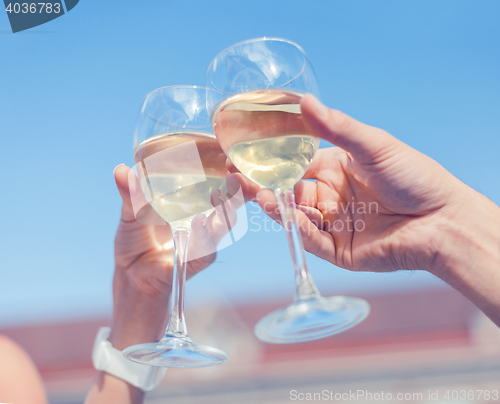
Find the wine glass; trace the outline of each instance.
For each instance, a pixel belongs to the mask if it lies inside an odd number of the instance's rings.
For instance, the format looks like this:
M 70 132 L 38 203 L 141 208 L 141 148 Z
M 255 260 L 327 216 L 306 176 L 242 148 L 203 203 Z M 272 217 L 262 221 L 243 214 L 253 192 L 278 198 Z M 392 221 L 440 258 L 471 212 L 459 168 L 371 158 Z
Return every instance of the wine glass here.
M 170 225 L 173 235 L 175 257 L 169 322 L 164 336 L 159 342 L 139 344 L 125 349 L 122 354 L 132 361 L 155 366 L 183 368 L 213 366 L 227 361 L 227 354 L 218 349 L 193 343 L 188 335 L 184 313 L 184 300 L 188 246 L 192 220 L 200 213 L 208 215 L 215 210 L 211 202 L 211 193 L 218 189 L 225 190 L 226 158 L 211 130 L 210 118 L 206 106 L 206 91 L 205 87 L 189 86 L 169 86 L 152 91 L 145 97 L 139 116 L 135 136 L 135 146 L 134 151 L 136 166 L 138 187 L 149 204 L 160 217 Z M 149 215 L 136 214 L 137 220 L 141 221 Z
M 301 235 L 298 227 L 295 209 L 294 186 L 304 175 L 319 145 L 319 140 L 309 133 L 302 122 L 300 102 L 305 93 L 318 94 L 318 87 L 312 67 L 301 47 L 287 40 L 276 38 L 259 38 L 238 43 L 220 53 L 211 63 L 208 69 L 207 87 L 215 91 L 207 91 L 207 105 L 210 110 L 213 130 L 222 148 L 236 168 L 248 178 L 263 187 L 273 189 L 280 211 L 282 224 L 286 231 L 295 272 L 295 291 L 293 304 L 268 314 L 255 325 L 255 335 L 263 341 L 273 343 L 293 343 L 318 339 L 344 331 L 365 319 L 369 312 L 369 304 L 362 299 L 342 296 L 322 297 L 308 272 Z

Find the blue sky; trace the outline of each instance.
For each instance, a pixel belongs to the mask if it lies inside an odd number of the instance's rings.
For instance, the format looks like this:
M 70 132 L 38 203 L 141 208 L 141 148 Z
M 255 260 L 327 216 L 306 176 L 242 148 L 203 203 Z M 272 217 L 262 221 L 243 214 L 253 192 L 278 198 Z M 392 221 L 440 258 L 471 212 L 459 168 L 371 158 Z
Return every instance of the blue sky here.
M 384 128 L 407 143 L 438 161 L 460 179 L 500 204 L 500 2 L 494 0 L 477 2 L 453 0 L 413 1 L 335 1 L 255 0 L 251 2 L 164 0 L 108 2 L 83 0 L 70 13 L 46 24 L 21 33 L 11 34 L 7 14 L 0 9 L 0 130 L 3 169 L 1 198 L 0 265 L 0 325 L 107 314 L 111 306 L 111 280 L 113 269 L 113 239 L 119 216 L 120 200 L 114 186 L 112 169 L 121 162 L 131 165 L 134 121 L 143 95 L 157 87 L 175 84 L 205 84 L 206 70 L 214 55 L 238 41 L 266 35 L 288 38 L 303 46 L 316 70 L 323 102 L 367 123 Z M 223 294 L 234 300 L 258 300 L 292 296 L 293 286 L 291 264 L 283 231 L 258 231 L 253 223 L 242 240 L 219 254 L 218 260 L 212 267 L 189 282 L 187 293 L 188 305 Z M 380 293 L 397 288 L 442 287 L 441 283 L 422 273 L 370 274 L 348 273 L 309 255 L 308 260 L 314 278 L 325 293 Z M 255 206 L 247 207 L 256 224 L 266 220 Z

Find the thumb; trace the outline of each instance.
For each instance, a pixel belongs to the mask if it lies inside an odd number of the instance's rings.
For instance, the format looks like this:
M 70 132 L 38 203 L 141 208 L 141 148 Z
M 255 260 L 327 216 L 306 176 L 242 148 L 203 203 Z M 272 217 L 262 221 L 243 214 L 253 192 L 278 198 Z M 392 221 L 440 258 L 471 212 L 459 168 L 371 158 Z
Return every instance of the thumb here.
M 134 221 L 135 217 L 132 205 L 129 184 L 129 173 L 131 169 L 123 164 L 119 164 L 113 171 L 115 178 L 116 185 L 121 197 L 123 202 L 121 215 L 121 219 L 127 222 Z
M 401 142 L 388 133 L 381 129 L 364 124 L 337 110 L 330 109 L 321 103 L 312 94 L 306 94 L 301 101 L 301 110 L 304 124 L 311 134 L 328 141 L 350 153 L 357 162 L 363 164 L 371 164 L 376 163 L 382 159 L 386 151 L 391 150 Z

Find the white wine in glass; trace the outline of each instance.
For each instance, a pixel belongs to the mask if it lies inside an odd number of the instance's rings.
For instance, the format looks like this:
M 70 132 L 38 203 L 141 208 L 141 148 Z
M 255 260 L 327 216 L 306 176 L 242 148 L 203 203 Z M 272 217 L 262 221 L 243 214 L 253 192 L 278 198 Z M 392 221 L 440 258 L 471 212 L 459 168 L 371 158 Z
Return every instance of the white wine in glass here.
M 268 89 L 247 92 L 233 96 L 221 103 L 212 113 L 214 130 L 220 142 L 229 150 L 228 157 L 238 170 L 255 182 L 265 188 L 276 189 L 285 189 L 293 187 L 304 175 L 319 145 L 318 139 L 310 135 L 305 129 L 301 121 L 300 102 L 302 94 L 291 91 Z
M 141 166 L 140 184 L 144 194 L 150 196 L 150 204 L 159 215 L 167 222 L 175 226 L 176 222 L 190 220 L 197 214 L 203 213 L 208 216 L 215 209 L 211 203 L 211 193 L 218 189 L 225 190 L 225 178 L 226 174 L 225 161 L 226 157 L 212 133 L 191 131 L 187 132 L 174 131 L 157 135 L 142 142 L 136 147 L 135 162 Z M 199 157 L 203 167 L 201 168 L 188 159 L 172 164 L 172 159 L 158 154 L 166 150 L 172 150 L 171 154 L 179 151 L 171 147 L 194 141 L 199 153 Z M 152 159 L 157 161 L 150 174 L 147 163 Z

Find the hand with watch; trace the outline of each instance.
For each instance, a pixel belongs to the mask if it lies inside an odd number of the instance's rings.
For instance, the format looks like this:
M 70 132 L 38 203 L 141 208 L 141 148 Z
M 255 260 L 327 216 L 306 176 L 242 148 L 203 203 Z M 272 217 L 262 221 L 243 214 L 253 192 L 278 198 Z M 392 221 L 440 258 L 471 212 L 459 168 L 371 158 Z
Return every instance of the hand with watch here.
M 120 222 L 115 239 L 115 270 L 113 280 L 113 312 L 111 328 L 100 329 L 94 345 L 93 356 L 94 366 L 98 371 L 95 381 L 86 399 L 85 404 L 107 403 L 132 404 L 142 403 L 145 391 L 151 390 L 160 383 L 165 373 L 165 369 L 143 365 L 131 362 L 121 356 L 121 351 L 132 345 L 159 340 L 166 326 L 174 260 L 172 237 L 169 225 L 157 226 L 141 224 L 135 219 L 128 186 L 128 176 L 130 169 L 124 165 L 118 165 L 114 171 L 116 184 L 123 201 Z M 210 216 L 207 221 L 200 215 L 193 220 L 190 247 L 200 258 L 189 261 L 187 269 L 187 279 L 208 266 L 215 260 L 214 245 L 225 234 L 217 225 L 216 217 Z M 202 254 L 206 249 L 207 255 Z

